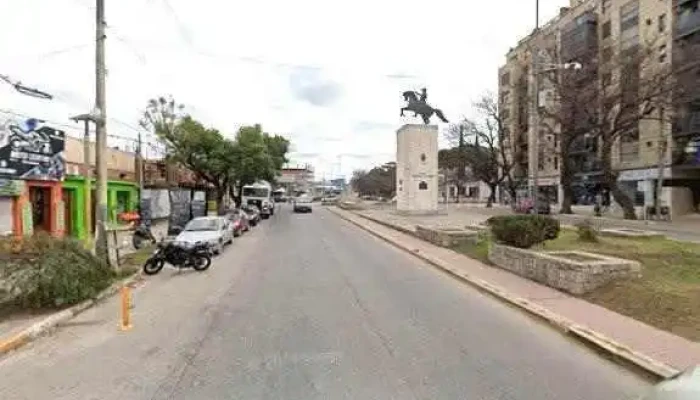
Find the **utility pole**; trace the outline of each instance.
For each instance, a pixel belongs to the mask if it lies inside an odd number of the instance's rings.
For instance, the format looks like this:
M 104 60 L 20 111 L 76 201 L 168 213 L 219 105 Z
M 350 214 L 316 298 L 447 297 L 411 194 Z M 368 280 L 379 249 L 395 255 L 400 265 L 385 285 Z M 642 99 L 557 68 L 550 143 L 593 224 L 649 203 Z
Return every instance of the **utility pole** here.
M 107 172 L 106 155 L 107 149 L 106 114 L 105 51 L 105 0 L 96 0 L 96 50 L 95 57 L 96 79 L 96 144 L 96 161 L 97 173 L 95 222 L 96 228 L 96 237 L 95 250 L 97 257 L 109 263 L 109 257 L 107 243 L 107 219 L 108 215 L 107 208 Z
M 532 173 L 533 208 L 535 213 L 539 214 L 539 186 L 538 182 L 539 168 L 539 51 L 537 33 L 539 29 L 539 0 L 536 0 L 535 21 L 535 29 L 533 37 L 532 56 L 532 73 L 534 78 L 533 85 L 534 97 L 533 104 L 532 127 L 533 135 L 532 142 L 533 160 L 532 164 L 534 169 Z

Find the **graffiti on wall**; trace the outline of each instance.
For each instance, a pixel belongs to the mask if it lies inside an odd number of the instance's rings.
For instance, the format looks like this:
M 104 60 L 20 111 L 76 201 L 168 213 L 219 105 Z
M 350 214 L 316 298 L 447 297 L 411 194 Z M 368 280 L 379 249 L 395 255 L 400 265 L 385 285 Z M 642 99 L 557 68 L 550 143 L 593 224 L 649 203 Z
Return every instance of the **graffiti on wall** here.
M 65 173 L 65 132 L 51 128 L 38 119 L 31 118 L 25 121 L 20 121 L 13 119 L 8 119 L 0 122 L 0 178 L 11 178 L 29 180 L 61 180 Z

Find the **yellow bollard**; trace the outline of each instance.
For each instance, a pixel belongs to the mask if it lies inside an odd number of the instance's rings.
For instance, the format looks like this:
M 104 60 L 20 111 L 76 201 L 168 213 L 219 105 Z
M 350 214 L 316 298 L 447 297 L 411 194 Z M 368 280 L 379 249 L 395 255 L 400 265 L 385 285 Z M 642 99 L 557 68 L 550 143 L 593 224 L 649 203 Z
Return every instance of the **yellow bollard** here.
M 131 298 L 130 288 L 127 286 L 123 286 L 121 289 L 121 324 L 120 329 L 123 331 L 127 331 L 132 328 L 130 314 L 130 296 Z

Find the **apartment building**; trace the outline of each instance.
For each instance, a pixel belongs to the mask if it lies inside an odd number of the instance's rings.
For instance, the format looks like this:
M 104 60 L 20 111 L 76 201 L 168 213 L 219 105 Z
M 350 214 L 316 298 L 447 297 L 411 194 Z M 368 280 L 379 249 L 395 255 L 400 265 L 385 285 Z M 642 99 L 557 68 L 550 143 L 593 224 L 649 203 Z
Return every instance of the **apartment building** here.
M 540 193 L 545 193 L 552 203 L 562 202 L 561 184 L 560 133 L 574 129 L 585 130 L 585 121 L 574 118 L 564 121 L 548 120 L 544 109 L 553 102 L 565 108 L 566 97 L 557 96 L 552 80 L 546 77 L 551 72 L 559 75 L 557 79 L 578 80 L 575 87 L 622 85 L 619 90 L 638 91 L 634 79 L 619 79 L 622 74 L 642 77 L 676 61 L 675 49 L 681 43 L 700 43 L 700 13 L 697 0 L 571 0 L 570 7 L 562 8 L 558 16 L 521 41 L 507 53 L 506 62 L 499 70 L 499 101 L 508 136 L 508 152 L 515 165 L 515 176 L 523 188 L 532 188 L 536 174 Z M 613 167 L 619 172 L 618 185 L 625 190 L 643 215 L 644 207 L 654 204 L 656 180 L 659 176 L 659 163 L 663 165 L 663 188 L 661 202 L 676 216 L 695 211 L 700 200 L 700 158 L 697 153 L 700 142 L 700 103 L 690 101 L 682 112 L 671 110 L 639 122 L 638 126 L 615 143 L 612 156 Z M 602 186 L 599 141 L 591 135 L 581 135 L 569 146 L 568 165 L 573 171 L 574 204 L 591 205 Z M 638 69 L 621 71 L 611 60 L 638 51 L 642 46 L 655 52 L 654 62 Z M 533 49 L 537 49 L 539 95 L 538 132 L 534 128 L 534 98 Z M 563 68 L 578 62 L 587 73 L 581 74 Z M 601 111 L 606 112 L 604 103 L 601 98 Z

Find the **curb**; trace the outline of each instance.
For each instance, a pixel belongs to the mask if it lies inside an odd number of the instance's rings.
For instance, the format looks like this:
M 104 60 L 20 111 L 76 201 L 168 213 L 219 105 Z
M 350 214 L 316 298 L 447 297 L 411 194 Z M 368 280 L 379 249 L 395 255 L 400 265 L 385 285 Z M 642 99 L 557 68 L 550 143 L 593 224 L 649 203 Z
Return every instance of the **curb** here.
M 681 372 L 671 366 L 624 345 L 602 334 L 582 325 L 577 324 L 547 309 L 520 297 L 510 294 L 505 290 L 484 280 L 473 277 L 448 265 L 441 260 L 424 254 L 418 251 L 388 238 L 353 220 L 331 208 L 328 209 L 335 215 L 355 225 L 386 242 L 419 258 L 460 280 L 498 299 L 514 306 L 558 328 L 564 333 L 583 343 L 594 346 L 598 350 L 610 355 L 617 359 L 622 360 L 658 378 L 667 379 L 676 375 Z M 350 212 L 354 215 L 374 222 L 374 218 L 368 218 L 362 215 Z M 400 231 L 386 223 L 378 223 L 384 226 Z
M 109 297 L 119 292 L 120 288 L 126 285 L 130 285 L 137 281 L 141 276 L 141 269 L 140 269 L 132 275 L 119 281 L 114 283 L 91 299 L 89 299 L 61 311 L 55 313 L 33 324 L 19 332 L 5 337 L 0 337 L 0 357 L 56 330 L 60 324 L 67 322 L 81 313 Z

